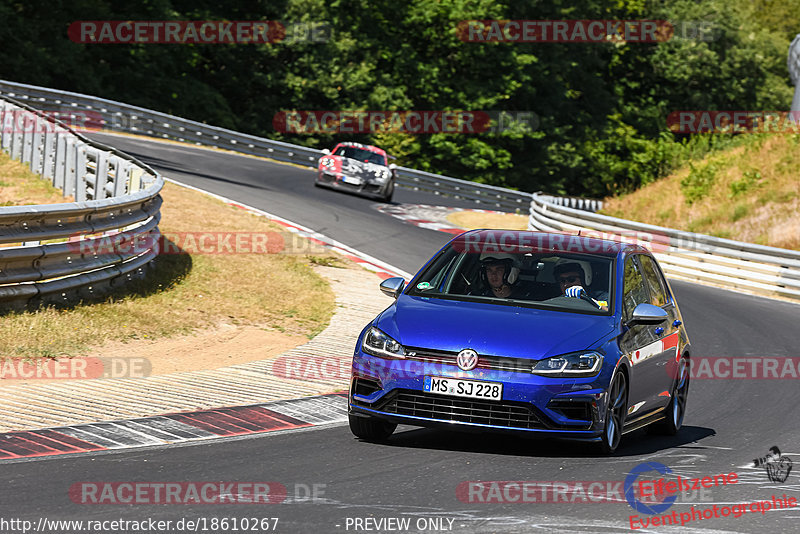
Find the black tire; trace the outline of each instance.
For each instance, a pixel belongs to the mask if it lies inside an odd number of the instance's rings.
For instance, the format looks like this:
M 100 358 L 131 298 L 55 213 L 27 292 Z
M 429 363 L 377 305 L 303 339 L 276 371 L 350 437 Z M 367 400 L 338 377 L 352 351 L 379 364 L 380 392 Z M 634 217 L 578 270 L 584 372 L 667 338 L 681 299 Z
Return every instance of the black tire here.
M 392 178 L 387 185 L 386 191 L 382 197 L 382 201 L 385 203 L 389 203 L 392 201 L 394 189 L 394 181 Z
M 627 413 L 627 404 L 628 392 L 626 376 L 624 372 L 618 371 L 612 379 L 609 388 L 609 394 L 605 418 L 605 425 L 599 447 L 602 453 L 608 455 L 614 453 L 621 441 L 624 424 Z
M 397 424 L 370 417 L 362 417 L 349 414 L 349 425 L 351 432 L 357 437 L 369 441 L 379 441 L 387 439 L 393 433 L 397 426 Z
M 678 368 L 677 377 L 670 401 L 665 410 L 665 419 L 649 426 L 647 430 L 651 433 L 666 435 L 676 435 L 680 429 L 684 419 L 688 399 L 690 376 L 690 367 L 688 359 L 684 357 L 680 361 Z

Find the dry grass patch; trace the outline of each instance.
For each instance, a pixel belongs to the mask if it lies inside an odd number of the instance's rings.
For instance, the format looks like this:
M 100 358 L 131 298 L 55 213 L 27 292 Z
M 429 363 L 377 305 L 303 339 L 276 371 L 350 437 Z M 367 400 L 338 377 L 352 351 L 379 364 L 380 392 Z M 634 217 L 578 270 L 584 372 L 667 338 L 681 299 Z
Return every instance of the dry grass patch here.
M 0 150 L 0 206 L 12 206 L 34 204 L 46 204 L 70 202 L 75 200 L 70 196 L 65 198 L 60 190 L 53 186 L 50 182 L 31 171 L 29 167 L 15 160 L 11 159 L 9 155 Z
M 508 213 L 484 213 L 472 211 L 458 211 L 447 215 L 447 220 L 451 223 L 459 227 L 466 229 L 504 229 L 523 230 L 527 229 L 528 222 L 528 218 L 523 215 Z
M 795 174 L 800 162 L 800 135 L 754 135 L 745 145 L 710 156 L 630 194 L 607 199 L 602 213 L 617 217 L 668 227 L 738 240 L 785 248 L 800 249 L 800 181 Z
M 269 331 L 308 338 L 320 332 L 328 323 L 334 309 L 334 295 L 327 282 L 313 271 L 312 263 L 336 262 L 326 250 L 303 250 L 309 253 L 235 254 L 162 254 L 157 261 L 154 272 L 129 294 L 119 295 L 99 303 L 81 305 L 71 309 L 49 308 L 30 313 L 10 314 L 0 317 L 0 355 L 20 357 L 52 357 L 81 355 L 108 342 L 132 342 L 192 333 L 199 329 L 218 328 L 222 325 L 254 325 Z M 183 232 L 278 232 L 287 243 L 297 242 L 294 236 L 266 219 L 232 207 L 200 193 L 167 183 L 162 194 L 163 198 L 161 230 L 167 235 Z

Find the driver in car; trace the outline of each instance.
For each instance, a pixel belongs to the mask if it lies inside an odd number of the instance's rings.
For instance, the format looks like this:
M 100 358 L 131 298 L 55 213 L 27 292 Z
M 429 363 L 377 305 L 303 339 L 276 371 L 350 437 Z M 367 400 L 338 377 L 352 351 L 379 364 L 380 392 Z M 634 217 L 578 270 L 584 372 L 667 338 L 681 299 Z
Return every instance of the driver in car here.
M 511 254 L 493 253 L 483 253 L 480 258 L 480 276 L 483 283 L 483 289 L 478 295 L 501 298 L 524 299 L 528 297 L 527 291 L 518 283 L 520 270 L 517 264 L 517 260 Z
M 565 296 L 575 298 L 581 298 L 583 295 L 593 301 L 598 307 L 604 311 L 608 310 L 607 302 L 609 297 L 609 293 L 602 291 L 595 292 L 591 295 L 585 290 L 586 282 L 586 276 L 584 268 L 578 263 L 566 261 L 558 263 L 554 269 L 553 274 Z

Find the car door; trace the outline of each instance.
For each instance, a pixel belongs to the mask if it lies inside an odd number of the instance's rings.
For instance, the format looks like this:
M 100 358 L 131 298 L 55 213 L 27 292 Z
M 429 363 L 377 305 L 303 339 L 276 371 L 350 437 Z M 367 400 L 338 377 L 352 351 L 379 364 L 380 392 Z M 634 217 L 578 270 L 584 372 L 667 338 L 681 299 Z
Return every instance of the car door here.
M 639 259 L 643 274 L 648 286 L 650 297 L 650 303 L 661 308 L 667 312 L 668 318 L 661 324 L 652 326 L 654 338 L 660 345 L 660 352 L 656 359 L 656 365 L 663 370 L 659 375 L 660 380 L 659 397 L 665 405 L 669 400 L 676 367 L 670 362 L 676 362 L 680 336 L 678 314 L 677 309 L 669 292 L 663 276 L 654 259 L 647 255 L 641 254 Z
M 656 391 L 661 383 L 658 373 L 665 371 L 658 367 L 656 357 L 660 351 L 654 352 L 657 343 L 651 325 L 636 325 L 626 329 L 623 325 L 624 330 L 619 343 L 621 351 L 631 364 L 631 372 L 629 392 L 629 418 L 635 418 L 659 407 L 658 395 L 660 391 Z M 636 255 L 628 255 L 623 266 L 622 321 L 624 325 L 632 316 L 633 311 L 638 304 L 651 302 L 646 281 Z

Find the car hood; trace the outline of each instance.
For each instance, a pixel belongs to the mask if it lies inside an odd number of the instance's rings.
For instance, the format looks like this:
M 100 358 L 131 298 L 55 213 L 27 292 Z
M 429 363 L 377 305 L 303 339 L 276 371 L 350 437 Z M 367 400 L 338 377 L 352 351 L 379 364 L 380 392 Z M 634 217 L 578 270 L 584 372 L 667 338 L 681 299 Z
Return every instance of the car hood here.
M 347 176 L 356 177 L 360 178 L 365 181 L 378 180 L 389 178 L 389 169 L 384 166 L 368 162 L 361 161 L 340 156 L 331 156 L 336 162 L 336 170 Z
M 520 358 L 539 359 L 595 347 L 600 340 L 605 340 L 614 330 L 614 316 L 602 316 L 491 304 L 401 295 L 397 302 L 378 317 L 376 326 L 405 346 L 455 352 L 469 347 L 480 354 Z

